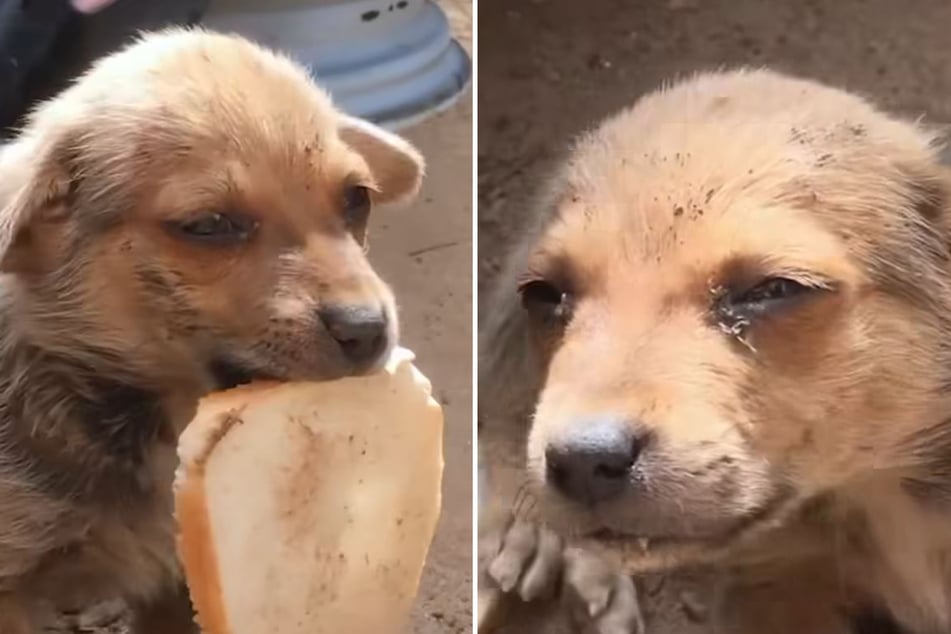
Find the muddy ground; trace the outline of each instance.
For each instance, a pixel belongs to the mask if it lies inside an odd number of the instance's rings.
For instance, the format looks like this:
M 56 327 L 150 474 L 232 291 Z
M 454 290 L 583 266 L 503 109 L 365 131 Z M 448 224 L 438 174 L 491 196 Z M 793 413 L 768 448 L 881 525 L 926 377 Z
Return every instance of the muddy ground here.
M 478 173 L 478 282 L 481 295 L 497 275 L 505 248 L 514 236 L 540 180 L 573 136 L 667 80 L 703 69 L 739 66 L 767 66 L 832 83 L 867 95 L 894 112 L 935 122 L 951 122 L 951 3 L 943 0 L 641 0 L 479 0 Z M 492 448 L 482 456 L 501 468 L 493 484 L 503 489 L 517 481 L 522 451 L 516 439 L 482 435 L 479 446 Z M 683 631 L 673 626 L 654 631 Z M 671 618 L 683 622 L 683 614 L 671 614 Z M 479 313 L 488 309 L 482 301 Z

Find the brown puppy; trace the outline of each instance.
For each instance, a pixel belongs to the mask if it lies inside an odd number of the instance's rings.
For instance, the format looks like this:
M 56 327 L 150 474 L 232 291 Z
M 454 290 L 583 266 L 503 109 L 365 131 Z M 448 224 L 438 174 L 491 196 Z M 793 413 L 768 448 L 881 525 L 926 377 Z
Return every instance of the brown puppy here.
M 46 607 L 73 608 L 116 595 L 142 605 L 175 588 L 179 575 L 173 544 L 170 485 L 175 465 L 175 440 L 204 393 L 256 378 L 323 379 L 371 371 L 397 341 L 397 322 L 393 296 L 367 263 L 363 246 L 371 204 L 404 201 L 417 193 L 422 171 L 421 156 L 404 141 L 371 125 L 342 115 L 299 66 L 241 39 L 196 31 L 172 31 L 152 35 L 95 65 L 75 85 L 36 111 L 18 138 L 0 152 L 0 364 L 0 633 L 24 634 L 38 631 Z
M 934 132 L 886 116 L 856 96 L 816 84 L 760 71 L 702 75 L 648 96 L 580 140 L 556 176 L 510 268 L 494 312 L 483 329 L 481 402 L 515 407 L 525 395 L 535 399 L 526 462 L 541 516 L 556 531 L 620 558 L 632 573 L 714 563 L 731 578 L 718 616 L 721 632 L 835 632 L 875 625 L 920 634 L 951 630 L 951 258 L 951 186 L 938 161 Z M 512 540 L 504 561 L 531 565 L 532 539 Z

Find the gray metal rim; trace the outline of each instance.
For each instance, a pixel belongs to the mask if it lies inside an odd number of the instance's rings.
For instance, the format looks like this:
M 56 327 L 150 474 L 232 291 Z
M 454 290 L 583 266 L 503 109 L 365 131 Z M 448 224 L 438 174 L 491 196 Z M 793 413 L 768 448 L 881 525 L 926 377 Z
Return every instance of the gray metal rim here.
M 452 38 L 448 21 L 442 10 L 430 0 L 395 0 L 388 2 L 373 0 L 331 1 L 312 2 L 303 7 L 264 9 L 240 12 L 216 12 L 214 7 L 202 22 L 211 29 L 238 33 L 290 55 L 311 69 L 318 82 L 329 91 L 337 105 L 347 112 L 393 129 L 406 127 L 448 107 L 464 92 L 471 80 L 471 63 L 467 54 Z

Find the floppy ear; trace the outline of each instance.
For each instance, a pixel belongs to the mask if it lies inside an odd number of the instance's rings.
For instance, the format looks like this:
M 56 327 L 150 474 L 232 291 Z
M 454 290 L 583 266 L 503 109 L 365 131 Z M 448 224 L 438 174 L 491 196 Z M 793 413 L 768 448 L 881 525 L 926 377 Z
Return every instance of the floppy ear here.
M 400 137 L 364 120 L 341 114 L 339 135 L 344 142 L 363 157 L 369 168 L 379 189 L 377 200 L 383 203 L 400 203 L 409 201 L 418 193 L 424 171 L 424 160 L 420 153 L 409 143 Z
M 13 142 L 0 150 L 0 273 L 24 272 L 36 264 L 32 261 L 38 239 L 42 239 L 39 224 L 63 218 L 72 188 L 69 164 L 64 143 L 46 143 L 27 137 Z

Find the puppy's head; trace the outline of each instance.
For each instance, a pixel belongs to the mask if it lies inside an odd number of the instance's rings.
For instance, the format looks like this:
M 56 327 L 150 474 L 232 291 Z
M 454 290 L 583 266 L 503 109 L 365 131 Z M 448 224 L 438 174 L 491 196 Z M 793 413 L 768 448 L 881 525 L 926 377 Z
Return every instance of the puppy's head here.
M 239 38 L 196 31 L 171 31 L 150 36 L 97 64 L 75 85 L 34 113 L 19 138 L 0 155 L 0 247 L 3 272 L 15 274 L 21 333 L 46 349 L 115 359 L 137 374 L 157 378 L 202 376 L 222 387 L 253 378 L 328 378 L 365 371 L 377 365 L 398 338 L 394 297 L 366 260 L 364 245 L 371 206 L 410 199 L 419 187 L 423 160 L 407 142 L 370 124 L 341 114 L 298 65 Z
M 611 540 L 646 536 L 673 543 L 724 543 L 793 504 L 885 472 L 915 478 L 946 449 L 948 370 L 947 191 L 927 132 L 884 116 L 858 98 L 823 86 L 762 72 L 702 76 L 648 97 L 580 141 L 554 187 L 556 194 L 523 271 L 519 289 L 528 331 L 544 367 L 544 379 L 529 439 L 529 464 L 550 521 L 566 530 Z

